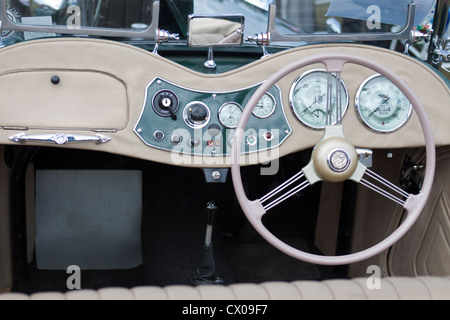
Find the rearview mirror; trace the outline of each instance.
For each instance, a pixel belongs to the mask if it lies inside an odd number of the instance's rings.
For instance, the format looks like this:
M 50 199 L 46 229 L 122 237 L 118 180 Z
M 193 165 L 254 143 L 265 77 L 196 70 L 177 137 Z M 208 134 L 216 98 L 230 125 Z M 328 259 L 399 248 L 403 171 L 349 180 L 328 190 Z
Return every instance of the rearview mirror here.
M 244 16 L 240 15 L 214 16 L 204 15 L 189 15 L 188 34 L 188 43 L 190 47 L 218 47 L 237 46 L 243 43 L 244 27 Z

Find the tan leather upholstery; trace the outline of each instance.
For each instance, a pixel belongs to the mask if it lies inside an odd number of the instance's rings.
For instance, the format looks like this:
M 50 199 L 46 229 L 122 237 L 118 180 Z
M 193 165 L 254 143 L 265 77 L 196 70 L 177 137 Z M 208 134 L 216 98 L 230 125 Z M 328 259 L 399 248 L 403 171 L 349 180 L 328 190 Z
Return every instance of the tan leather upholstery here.
M 227 286 L 199 286 L 195 287 L 182 285 L 172 285 L 164 287 L 148 286 L 135 287 L 131 289 L 121 288 L 105 288 L 97 290 L 76 290 L 65 293 L 49 292 L 29 295 L 17 293 L 10 293 L 0 294 L 0 300 L 374 300 L 378 299 L 389 300 L 450 300 L 450 277 L 419 277 L 415 278 L 399 277 L 381 278 L 379 289 L 369 289 L 367 285 L 367 278 L 357 278 L 349 280 L 341 279 L 319 281 L 269 282 L 258 284 L 235 284 Z
M 389 258 L 388 262 L 389 274 L 395 276 L 446 276 L 450 274 L 450 201 L 449 197 L 450 193 L 450 148 L 446 147 L 437 150 L 436 171 L 432 190 L 427 203 L 421 215 L 415 224 L 408 233 L 393 246 L 389 253 Z M 413 159 L 417 163 L 422 159 Z

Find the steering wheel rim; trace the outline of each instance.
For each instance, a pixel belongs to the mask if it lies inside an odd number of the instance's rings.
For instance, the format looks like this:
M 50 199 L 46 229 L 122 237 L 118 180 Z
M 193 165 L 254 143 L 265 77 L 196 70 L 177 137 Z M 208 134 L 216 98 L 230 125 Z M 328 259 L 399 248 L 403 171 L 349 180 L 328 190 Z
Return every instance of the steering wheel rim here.
M 362 57 L 354 55 L 335 53 L 327 53 L 304 58 L 290 63 L 267 78 L 250 99 L 244 109 L 234 135 L 231 155 L 232 159 L 231 171 L 234 189 L 238 200 L 243 211 L 249 221 L 260 235 L 267 241 L 282 252 L 296 259 L 315 264 L 328 265 L 340 265 L 358 262 L 376 255 L 387 249 L 399 240 L 412 226 L 418 218 L 424 207 L 431 191 L 435 169 L 436 151 L 431 126 L 424 108 L 415 94 L 403 80 L 390 70 L 380 64 Z M 240 148 L 246 125 L 256 105 L 265 93 L 282 78 L 296 70 L 317 63 L 324 63 L 327 72 L 341 72 L 345 63 L 351 63 L 367 67 L 384 76 L 398 87 L 409 100 L 419 119 L 425 141 L 427 167 L 425 173 L 421 192 L 416 195 L 410 194 L 403 206 L 407 212 L 407 216 L 400 226 L 384 239 L 371 247 L 358 252 L 337 256 L 325 256 L 308 253 L 290 246 L 273 235 L 262 223 L 262 218 L 266 211 L 259 200 L 249 200 L 244 190 L 240 169 Z

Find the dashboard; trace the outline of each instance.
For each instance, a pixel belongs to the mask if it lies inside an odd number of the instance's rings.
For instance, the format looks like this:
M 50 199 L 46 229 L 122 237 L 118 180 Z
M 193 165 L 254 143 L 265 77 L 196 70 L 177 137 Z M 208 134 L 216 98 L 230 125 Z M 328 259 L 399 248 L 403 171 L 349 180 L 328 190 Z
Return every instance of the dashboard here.
M 0 143 L 9 144 L 58 145 L 62 147 L 95 150 L 131 156 L 174 165 L 217 168 L 230 166 L 231 140 L 240 115 L 250 98 L 264 80 L 285 65 L 307 56 L 327 52 L 345 53 L 362 56 L 384 65 L 399 75 L 414 91 L 424 106 L 431 122 L 436 145 L 450 145 L 450 135 L 446 134 L 450 116 L 444 109 L 450 105 L 449 89 L 445 80 L 421 62 L 407 56 L 377 47 L 355 44 L 318 44 L 291 49 L 267 56 L 242 67 L 219 74 L 199 73 L 158 55 L 127 44 L 95 39 L 62 38 L 27 42 L 5 48 L 0 51 L 0 84 L 5 90 L 0 101 Z M 312 147 L 321 139 L 325 123 L 342 122 L 345 136 L 354 146 L 364 148 L 401 148 L 422 146 L 424 141 L 418 120 L 410 104 L 400 91 L 385 78 L 362 66 L 347 64 L 340 75 L 324 73 L 323 65 L 315 64 L 296 71 L 283 78 L 267 92 L 257 104 L 248 123 L 241 146 L 242 164 L 257 164 Z M 82 143 L 76 143 L 79 136 L 95 139 L 81 139 Z M 332 110 L 326 110 L 327 101 Z
M 179 153 L 213 157 L 217 156 L 230 155 L 234 133 L 245 105 L 256 90 L 259 85 L 230 91 L 202 91 L 178 86 L 161 78 L 156 78 L 147 87 L 144 107 L 134 130 L 146 145 L 168 151 Z M 292 131 L 287 121 L 281 101 L 281 90 L 274 85 L 264 96 L 256 106 L 248 125 L 242 145 L 242 153 L 271 149 L 278 146 L 290 135 Z

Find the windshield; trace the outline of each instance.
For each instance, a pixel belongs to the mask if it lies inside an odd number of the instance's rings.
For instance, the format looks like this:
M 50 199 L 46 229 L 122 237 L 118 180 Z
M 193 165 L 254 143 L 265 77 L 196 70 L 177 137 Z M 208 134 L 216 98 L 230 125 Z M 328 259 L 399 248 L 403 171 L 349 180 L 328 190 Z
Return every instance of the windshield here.
M 204 0 L 161 0 L 159 4 L 158 27 L 180 35 L 180 41 L 186 40 L 188 35 L 187 25 L 189 14 L 206 14 L 210 15 L 229 14 L 239 14 L 245 17 L 244 39 L 268 30 L 269 4 L 276 5 L 275 25 L 278 32 L 283 35 L 357 33 L 364 32 L 395 32 L 402 28 L 407 22 L 409 0 L 386 1 L 352 0 L 274 0 Z M 68 29 L 77 30 L 82 34 L 84 28 L 106 28 L 114 30 L 144 30 L 152 26 L 153 6 L 154 0 L 124 0 L 120 1 L 104 0 L 1 0 L 7 3 L 7 19 L 19 25 L 36 25 L 36 31 L 45 26 L 61 26 Z M 2 40 L 6 45 L 36 38 L 56 36 L 60 33 L 38 32 L 14 32 L 2 30 Z M 417 4 L 414 25 L 426 25 L 431 23 L 434 10 L 435 0 L 414 1 Z

